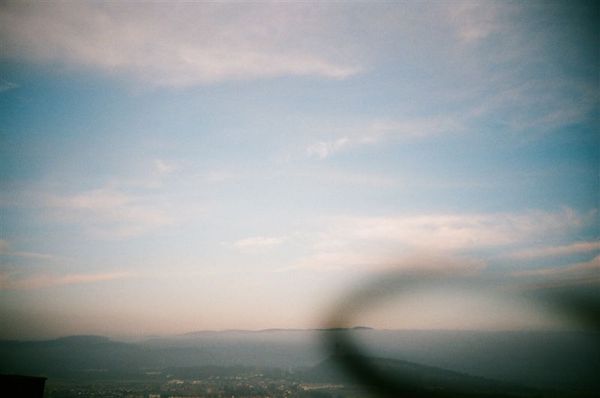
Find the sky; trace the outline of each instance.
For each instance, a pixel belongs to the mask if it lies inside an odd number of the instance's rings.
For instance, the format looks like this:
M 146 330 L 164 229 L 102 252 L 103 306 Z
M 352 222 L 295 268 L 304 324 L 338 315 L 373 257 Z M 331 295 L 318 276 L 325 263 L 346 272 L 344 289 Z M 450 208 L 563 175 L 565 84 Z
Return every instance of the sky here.
M 600 281 L 598 86 L 599 7 L 592 2 L 481 2 L 469 1 L 216 3 L 7 2 L 0 4 L 0 330 L 0 338 L 48 338 L 73 334 L 134 335 L 172 334 L 200 330 L 318 327 L 349 291 L 387 273 L 432 272 L 448 276 L 494 278 L 504 290 L 569 286 L 570 290 L 597 288 Z M 495 301 L 492 294 L 436 291 L 404 300 L 392 299 L 355 321 L 379 328 L 517 329 L 550 327 L 557 317 L 539 308 L 512 303 L 512 292 Z

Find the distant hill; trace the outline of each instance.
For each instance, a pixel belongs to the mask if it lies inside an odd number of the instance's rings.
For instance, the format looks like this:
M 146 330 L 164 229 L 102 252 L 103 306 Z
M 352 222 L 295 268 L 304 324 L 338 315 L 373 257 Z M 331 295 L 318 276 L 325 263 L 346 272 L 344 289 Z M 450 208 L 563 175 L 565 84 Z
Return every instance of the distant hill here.
M 311 329 L 289 328 L 274 328 L 254 330 L 242 329 L 209 330 L 203 330 L 188 332 L 181 335 L 182 336 L 199 336 L 219 334 L 249 334 L 272 333 L 299 332 L 311 332 L 342 331 L 346 330 L 350 331 L 371 330 L 376 330 L 372 328 L 364 326 L 355 326 L 350 328 L 315 328 Z
M 542 396 L 539 390 L 504 382 L 470 375 L 445 369 L 418 364 L 406 361 L 383 358 L 363 358 L 369 366 L 383 374 L 389 375 L 395 383 L 399 383 L 410 392 L 413 397 L 424 397 L 439 396 L 448 397 L 458 395 L 484 397 L 538 397 Z M 355 385 L 359 382 L 340 370 L 340 363 L 345 362 L 344 358 L 337 356 L 333 356 L 298 375 L 299 379 L 309 382 L 318 383 L 335 383 Z
M 272 330 L 204 332 L 125 343 L 98 336 L 73 336 L 44 341 L 0 341 L 0 373 L 9 374 L 13 373 L 61 378 L 109 378 L 115 375 L 152 373 L 157 370 L 196 367 L 225 367 L 276 368 L 298 372 L 321 364 L 331 356 L 322 338 L 334 329 L 314 330 Z M 600 363 L 599 334 L 556 332 L 473 332 L 451 331 L 391 331 L 354 328 L 347 330 L 365 350 L 365 355 L 375 358 L 385 358 L 474 376 L 544 389 L 600 391 L 600 380 L 597 376 Z M 305 376 L 316 378 L 337 370 L 323 368 Z M 399 367 L 402 362 L 394 362 L 393 367 Z
M 250 360 L 246 365 L 221 366 L 209 365 L 211 358 L 206 358 L 201 347 L 156 347 L 152 348 L 139 344 L 117 342 L 101 336 L 70 336 L 53 340 L 33 342 L 0 341 L 0 373 L 11 374 L 43 375 L 50 378 L 72 380 L 107 380 L 155 378 L 157 373 L 163 376 L 169 374 L 181 378 L 192 378 L 214 376 L 231 376 L 248 374 L 257 371 Z M 481 397 L 494 392 L 498 396 L 514 397 L 513 392 L 523 398 L 531 396 L 531 390 L 514 386 L 504 383 L 434 367 L 421 365 L 406 361 L 378 358 L 369 358 L 370 364 L 381 370 L 416 382 L 417 391 L 427 392 L 432 390 L 439 391 L 458 386 L 464 390 L 479 393 Z M 267 372 L 283 377 L 292 377 L 296 380 L 311 383 L 340 383 L 354 386 L 357 382 L 341 371 L 336 357 L 329 357 L 314 366 L 295 372 L 290 376 L 272 369 L 263 369 L 261 373 Z M 256 347 L 239 345 L 229 349 L 243 357 L 249 348 L 256 350 Z M 160 372 L 149 372 L 148 369 L 160 369 Z M 265 356 L 274 355 L 266 351 Z M 190 356 L 196 360 L 190 362 Z
M 10 374 L 49 375 L 64 377 L 70 375 L 74 372 L 94 370 L 117 370 L 134 369 L 142 366 L 149 358 L 148 351 L 138 345 L 118 342 L 99 336 L 70 336 L 53 340 L 28 342 L 10 341 L 0 341 L 0 373 Z

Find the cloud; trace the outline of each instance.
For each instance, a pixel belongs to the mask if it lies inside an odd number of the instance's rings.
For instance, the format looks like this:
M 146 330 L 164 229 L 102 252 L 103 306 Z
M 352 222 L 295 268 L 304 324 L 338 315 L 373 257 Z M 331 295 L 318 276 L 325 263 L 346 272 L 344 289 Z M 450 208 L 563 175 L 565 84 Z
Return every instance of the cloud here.
M 594 113 L 598 103 L 598 93 L 589 87 L 589 82 L 579 80 L 566 76 L 555 77 L 551 80 L 541 77 L 533 77 L 527 80 L 523 80 L 508 74 L 488 84 L 485 97 L 480 99 L 480 104 L 472 108 L 471 112 L 474 119 L 497 120 L 504 130 L 518 134 L 528 139 L 542 135 L 570 125 L 580 123 Z
M 539 137 L 570 125 L 581 123 L 591 116 L 598 105 L 598 93 L 590 88 L 589 84 L 566 77 L 555 78 L 551 81 L 541 78 L 534 78 L 524 81 L 512 75 L 506 75 L 491 82 L 485 81 L 477 83 L 477 98 L 457 106 L 461 109 L 456 112 L 437 113 L 424 117 L 408 117 L 401 119 L 364 122 L 362 127 L 353 127 L 337 128 L 329 134 L 332 138 L 318 140 L 306 146 L 306 155 L 324 159 L 341 152 L 384 143 L 410 142 L 448 135 L 475 135 L 482 134 L 482 122 L 488 124 L 492 121 L 502 127 L 503 133 L 511 133 L 523 140 L 528 140 Z M 457 96 L 465 94 L 456 91 Z
M 212 171 L 205 173 L 203 176 L 203 180 L 204 180 L 210 183 L 219 183 L 237 178 L 239 175 L 235 173 L 226 171 Z
M 456 34 L 460 41 L 471 44 L 484 40 L 494 33 L 502 32 L 506 29 L 502 20 L 515 8 L 509 4 L 501 3 L 490 3 L 482 2 L 467 1 L 463 2 L 455 2 L 447 3 L 445 8 L 447 13 L 447 18 L 453 26 Z
M 347 267 L 356 267 L 375 268 L 392 265 L 410 253 L 440 253 L 451 257 L 484 249 L 503 249 L 508 246 L 529 244 L 542 238 L 561 237 L 590 223 L 590 217 L 575 212 L 569 209 L 556 212 L 535 211 L 523 213 L 459 214 L 436 214 L 381 217 L 334 217 L 326 219 L 320 231 L 305 234 L 312 243 L 311 252 L 298 261 L 300 267 L 343 269 Z
M 464 120 L 466 115 L 436 115 L 425 118 L 408 118 L 404 120 L 384 120 L 374 121 L 360 128 L 350 128 L 344 129 L 342 137 L 317 142 L 309 145 L 306 150 L 308 155 L 324 159 L 338 152 L 364 146 L 377 144 L 383 142 L 398 140 L 417 139 L 445 134 L 456 134 L 465 131 Z
M 80 224 L 88 232 L 98 236 L 111 239 L 128 238 L 145 234 L 174 223 L 173 218 L 162 208 L 141 197 L 126 194 L 120 191 L 109 188 L 105 188 L 82 192 L 68 196 L 52 196 L 47 199 L 46 206 L 52 210 L 52 216 L 55 220 L 60 222 Z
M 141 82 L 146 86 L 179 87 L 288 76 L 316 76 L 329 79 L 343 79 L 369 69 L 375 76 L 389 64 L 406 65 L 408 70 L 427 69 L 432 76 L 415 84 L 423 91 L 434 90 L 424 102 L 417 92 L 406 92 L 406 96 L 414 97 L 414 108 L 431 109 L 432 114 L 366 126 L 357 130 L 335 132 L 304 145 L 306 154 L 322 159 L 343 151 L 400 137 L 420 137 L 464 131 L 476 133 L 496 127 L 527 137 L 548 132 L 593 117 L 599 99 L 593 80 L 555 69 L 555 48 L 581 52 L 586 46 L 576 46 L 570 31 L 575 21 L 566 15 L 560 19 L 539 9 L 537 4 L 465 2 L 420 3 L 363 5 L 359 4 L 270 3 L 258 4 L 219 3 L 131 4 L 84 2 L 71 3 L 3 2 L 0 8 L 0 35 L 3 39 L 3 58 L 111 73 Z M 440 110 L 453 111 L 439 118 Z M 555 25 L 566 29 L 551 29 Z
M 459 256 L 454 253 L 433 250 L 426 252 L 417 250 L 400 252 L 392 250 L 368 250 L 354 251 L 350 249 L 343 251 L 322 251 L 298 260 L 293 266 L 285 270 L 305 268 L 324 271 L 357 270 L 382 271 L 396 270 L 409 271 L 447 271 L 465 273 L 478 272 L 487 266 L 484 260 Z
M 22 290 L 46 288 L 58 286 L 75 285 L 93 283 L 112 280 L 119 279 L 131 276 L 130 273 L 119 272 L 107 273 L 83 274 L 51 275 L 35 275 L 19 278 L 15 278 L 10 274 L 6 272 L 0 272 L 0 290 Z
M 591 272 L 595 274 L 596 278 L 600 279 L 600 254 L 591 260 L 586 262 L 582 262 L 561 267 L 551 267 L 532 270 L 514 272 L 512 276 L 546 276 L 569 275 L 574 275 Z
M 535 286 L 548 288 L 549 287 L 569 286 L 596 283 L 600 283 L 600 254 L 589 261 L 577 263 L 559 267 L 549 267 L 530 270 L 513 272 L 511 275 L 514 277 L 534 279 L 536 280 Z
M 198 198 L 187 194 L 186 187 L 197 188 L 197 184 L 205 183 L 207 179 L 193 178 L 185 181 L 186 185 L 181 190 L 181 181 L 164 178 L 164 184 L 158 182 L 155 174 L 149 179 L 138 179 L 116 178 L 110 182 L 94 189 L 83 190 L 61 183 L 36 184 L 17 187 L 7 192 L 0 193 L 0 207 L 22 209 L 37 217 L 38 222 L 56 226 L 60 225 L 70 227 L 79 234 L 107 240 L 119 240 L 140 237 L 187 223 L 191 223 L 198 218 L 206 216 L 206 208 Z
M 256 236 L 254 237 L 250 237 L 238 240 L 233 244 L 237 249 L 246 250 L 260 250 L 270 248 L 277 246 L 281 244 L 285 241 L 285 237 L 274 237 Z
M 520 250 L 509 254 L 509 257 L 520 259 L 528 259 L 544 257 L 560 256 L 593 251 L 600 250 L 600 241 L 591 241 L 587 242 L 579 242 L 566 245 L 554 246 Z
M 0 79 L 0 93 L 3 92 L 11 90 L 19 87 L 19 85 L 15 83 L 8 81 L 4 79 Z
M 50 254 L 33 252 L 23 251 L 14 251 L 12 250 L 8 241 L 0 239 L 0 255 L 5 256 L 9 256 L 26 258 L 35 259 L 49 260 L 55 258 L 55 256 Z
M 6 2 L 0 9 L 0 36 L 4 38 L 3 56 L 43 63 L 54 63 L 70 67 L 89 67 L 108 72 L 123 73 L 153 85 L 177 87 L 226 81 L 289 76 L 317 76 L 340 80 L 359 72 L 360 66 L 340 56 L 344 42 L 331 42 L 323 31 L 327 26 L 326 20 L 315 11 L 313 5 L 195 3 L 187 4 L 149 4 L 142 7 L 138 4 L 97 3 L 90 2 L 66 3 L 32 3 Z
M 593 11 L 590 6 L 582 3 L 569 7 L 559 4 L 549 7 L 540 7 L 539 3 L 515 3 L 503 2 L 492 5 L 482 2 L 464 2 L 456 4 L 450 2 L 446 7 L 449 23 L 453 25 L 462 45 L 456 47 L 456 54 L 469 55 L 460 65 L 469 71 L 469 77 L 475 83 L 469 86 L 472 91 L 470 105 L 473 109 L 472 117 L 479 120 L 487 120 L 488 126 L 498 125 L 503 131 L 512 133 L 527 140 L 575 124 L 584 122 L 593 123 L 598 103 L 598 93 L 595 87 L 595 78 L 587 77 L 564 70 L 560 72 L 552 67 L 563 62 L 576 63 L 582 68 L 591 63 L 593 54 L 584 42 L 593 42 L 596 35 L 595 27 L 580 16 Z M 553 29 L 549 21 L 562 25 L 560 30 Z
M 585 217 L 569 209 L 558 212 L 546 212 L 538 211 L 521 214 L 515 213 L 477 214 L 441 214 L 388 217 L 342 217 L 334 221 L 335 229 L 332 234 L 360 240 L 380 240 L 400 243 L 414 247 L 434 247 L 448 249 L 462 249 L 472 247 L 483 247 L 505 245 L 553 233 L 562 233 L 568 230 L 582 225 L 585 221 Z
M 177 170 L 177 166 L 176 166 L 161 159 L 157 159 L 154 161 L 154 165 L 157 172 L 161 176 L 170 174 Z
M 310 179 L 312 181 L 318 181 L 323 184 L 332 185 L 342 184 L 346 185 L 363 186 L 375 188 L 383 188 L 398 187 L 401 183 L 405 183 L 401 179 L 383 174 L 358 172 L 347 172 L 342 170 L 320 169 L 319 170 L 300 173 L 296 174 L 298 177 Z
M 337 139 L 333 141 L 321 141 L 311 145 L 307 148 L 307 152 L 309 156 L 316 156 L 322 159 L 327 157 L 334 153 L 339 151 L 352 142 L 347 137 L 343 137 Z

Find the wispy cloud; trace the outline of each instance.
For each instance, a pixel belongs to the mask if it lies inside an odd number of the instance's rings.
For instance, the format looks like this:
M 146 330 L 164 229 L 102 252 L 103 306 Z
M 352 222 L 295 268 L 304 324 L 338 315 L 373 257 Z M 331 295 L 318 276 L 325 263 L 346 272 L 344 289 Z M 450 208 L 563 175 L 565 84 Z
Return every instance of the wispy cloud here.
M 439 214 L 384 217 L 338 217 L 328 219 L 322 231 L 306 234 L 313 237 L 312 252 L 299 261 L 302 266 L 311 267 L 340 268 L 361 266 L 369 268 L 392 263 L 409 253 L 428 253 L 437 252 L 455 255 L 485 249 L 497 249 L 513 245 L 521 245 L 531 243 L 543 237 L 555 236 L 562 237 L 590 223 L 590 217 L 566 209 L 559 212 L 544 212 L 481 214 Z
M 547 288 L 595 284 L 600 284 L 600 254 L 589 261 L 566 265 L 566 266 L 539 268 L 537 269 L 513 272 L 511 275 L 518 278 L 523 278 L 529 281 L 534 281 L 532 287 L 537 288 Z
M 284 270 L 302 269 L 303 268 L 324 271 L 366 270 L 376 272 L 392 270 L 413 271 L 441 271 L 461 273 L 467 273 L 480 271 L 486 267 L 486 262 L 481 259 L 459 256 L 455 253 L 433 250 L 426 252 L 417 250 L 400 252 L 392 250 L 373 250 L 365 249 L 358 251 L 349 248 L 343 251 L 319 251 L 314 254 L 302 258 L 292 266 Z
M 305 148 L 308 155 L 324 159 L 338 152 L 363 146 L 372 145 L 388 141 L 416 139 L 435 136 L 442 134 L 456 134 L 464 131 L 464 115 L 437 115 L 426 118 L 410 118 L 395 121 L 387 120 L 374 121 L 360 128 L 349 128 L 342 132 L 343 136 L 329 140 L 318 141 Z
M 119 272 L 105 273 L 83 274 L 51 275 L 40 274 L 23 277 L 15 277 L 7 272 L 0 272 L 0 289 L 5 290 L 22 290 L 46 288 L 60 286 L 86 284 L 112 280 L 130 277 L 130 273 Z
M 307 154 L 310 156 L 316 156 L 322 159 L 327 157 L 341 150 L 346 147 L 353 142 L 347 137 L 343 137 L 330 141 L 320 141 L 311 145 L 307 149 Z
M 81 225 L 89 232 L 102 237 L 111 239 L 128 238 L 144 234 L 175 223 L 173 219 L 164 209 L 140 197 L 109 188 L 105 188 L 83 192 L 68 196 L 52 196 L 48 198 L 46 204 L 52 211 L 52 215 L 57 222 L 76 223 Z
M 281 245 L 285 241 L 285 237 L 263 236 L 255 236 L 238 240 L 233 244 L 237 249 L 244 250 L 262 250 L 270 248 Z
M 318 169 L 320 170 L 310 172 L 298 173 L 297 176 L 303 178 L 307 178 L 313 181 L 318 181 L 321 183 L 329 185 L 334 184 L 338 184 L 354 186 L 360 186 L 376 188 L 385 188 L 396 187 L 405 181 L 399 178 L 390 176 L 385 174 L 358 172 L 347 172 L 343 170 L 329 169 Z
M 494 33 L 500 32 L 504 30 L 506 25 L 501 22 L 515 8 L 506 3 L 492 3 L 469 1 L 467 2 L 456 2 L 446 3 L 445 10 L 449 21 L 454 26 L 457 37 L 463 42 L 470 44 L 483 40 L 487 38 Z
M 525 81 L 509 75 L 490 82 L 484 81 L 477 83 L 480 87 L 474 91 L 487 93 L 474 104 L 468 101 L 460 107 L 458 112 L 437 113 L 424 117 L 407 117 L 403 119 L 364 122 L 362 126 L 357 127 L 335 128 L 332 132 L 323 134 L 324 138 L 309 144 L 306 148 L 306 155 L 324 159 L 341 152 L 386 143 L 403 143 L 435 138 L 447 135 L 478 135 L 482 133 L 481 121 L 493 121 L 502 127 L 503 132 L 518 136 L 520 141 L 529 141 L 543 136 L 569 125 L 580 123 L 590 116 L 598 105 L 598 93 L 590 89 L 586 84 L 566 78 L 555 78 L 551 82 L 539 77 Z
M 211 183 L 219 183 L 235 179 L 240 177 L 240 173 L 233 172 L 224 170 L 214 170 L 204 173 L 202 173 L 199 177 L 201 181 Z
M 4 240 L 0 240 L 0 256 L 9 256 L 26 258 L 33 259 L 50 260 L 56 258 L 55 256 L 51 254 L 34 252 L 26 251 L 13 251 L 8 241 Z
M 0 9 L 0 35 L 5 39 L 3 55 L 41 62 L 58 63 L 66 66 L 90 67 L 110 72 L 126 73 L 153 85 L 164 86 L 185 86 L 218 82 L 292 75 L 309 75 L 337 79 L 345 78 L 358 72 L 361 66 L 339 58 L 339 42 L 337 48 L 323 36 L 321 30 L 327 26 L 326 21 L 309 7 L 302 5 L 197 3 L 182 5 L 150 4 L 144 7 L 132 4 L 64 3 L 17 3 L 7 2 Z
M 533 138 L 544 135 L 566 126 L 579 123 L 585 120 L 594 112 L 598 103 L 598 93 L 592 89 L 584 82 L 563 76 L 550 80 L 540 77 L 523 80 L 509 74 L 484 85 L 488 88 L 486 98 L 482 98 L 479 105 L 472 108 L 472 114 L 474 118 L 483 118 L 497 121 L 505 131 L 521 135 L 527 140 Z
M 3 92 L 11 90 L 19 87 L 19 85 L 15 83 L 8 81 L 4 79 L 0 79 L 0 93 Z
M 520 250 L 509 254 L 509 257 L 520 259 L 528 259 L 544 257 L 561 256 L 600 250 L 600 241 L 591 241 L 589 242 L 579 242 L 566 245 L 552 246 Z
M 560 212 L 545 212 L 539 211 L 527 213 L 469 214 L 442 214 L 387 217 L 345 217 L 337 219 L 334 234 L 341 234 L 354 239 L 394 241 L 415 247 L 424 246 L 451 249 L 505 245 L 551 233 L 563 233 L 586 222 L 586 217 L 567 209 Z
M 549 267 L 532 270 L 520 271 L 512 273 L 513 276 L 564 276 L 578 275 L 584 273 L 593 273 L 596 278 L 600 280 L 600 255 L 593 258 L 592 260 L 560 267 Z
M 176 171 L 177 170 L 177 166 L 176 165 L 161 159 L 156 159 L 154 162 L 155 168 L 158 174 L 162 176 L 170 174 Z

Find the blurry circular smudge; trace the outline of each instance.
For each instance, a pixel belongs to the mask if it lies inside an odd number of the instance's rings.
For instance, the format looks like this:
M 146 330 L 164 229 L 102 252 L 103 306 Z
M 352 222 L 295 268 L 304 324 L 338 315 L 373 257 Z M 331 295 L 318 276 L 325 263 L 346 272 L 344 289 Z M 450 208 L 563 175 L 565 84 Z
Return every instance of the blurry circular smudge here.
M 431 288 L 496 290 L 502 286 L 498 280 L 469 276 L 452 276 L 444 272 L 408 273 L 388 273 L 365 284 L 346 295 L 334 309 L 325 326 L 323 337 L 332 359 L 344 373 L 376 396 L 383 397 L 487 397 L 540 397 L 540 391 L 530 388 L 447 371 L 437 380 L 412 369 L 400 366 L 387 366 L 378 359 L 368 356 L 354 340 L 352 331 L 353 322 L 358 314 L 373 308 L 388 299 Z M 600 294 L 595 285 L 590 289 L 580 289 L 540 286 L 521 287 L 517 289 L 505 290 L 504 294 L 511 297 L 517 294 L 536 305 L 547 307 L 558 316 L 565 316 L 574 330 L 583 329 L 593 334 L 594 352 L 598 352 L 600 332 Z M 445 370 L 429 367 L 441 371 Z

